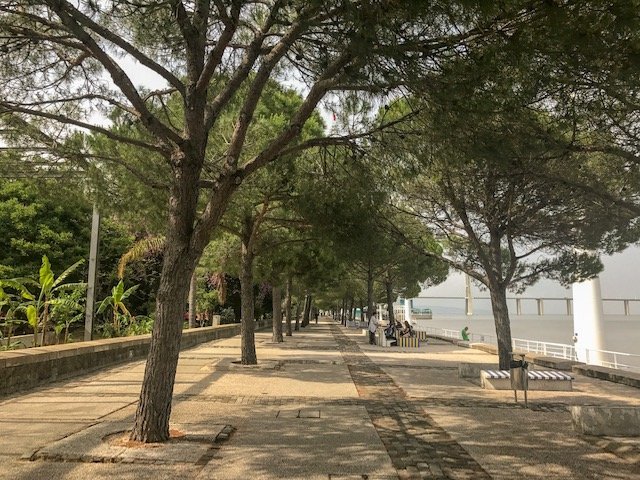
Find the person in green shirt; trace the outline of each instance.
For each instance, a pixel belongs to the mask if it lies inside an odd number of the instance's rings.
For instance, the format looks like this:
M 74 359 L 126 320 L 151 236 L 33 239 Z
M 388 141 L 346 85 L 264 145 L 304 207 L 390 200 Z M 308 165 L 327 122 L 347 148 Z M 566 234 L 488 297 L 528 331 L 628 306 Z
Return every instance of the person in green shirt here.
M 467 341 L 469 341 L 469 337 L 468 332 L 469 328 L 470 327 L 466 326 L 461 330 L 461 334 L 462 340 Z

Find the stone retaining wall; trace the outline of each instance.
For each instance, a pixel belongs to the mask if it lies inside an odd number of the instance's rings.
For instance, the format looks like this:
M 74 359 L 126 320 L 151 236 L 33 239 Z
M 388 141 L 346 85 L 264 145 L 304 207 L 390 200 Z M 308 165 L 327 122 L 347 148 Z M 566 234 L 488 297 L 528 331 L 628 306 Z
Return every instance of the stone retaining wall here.
M 640 373 L 610 368 L 591 365 L 575 365 L 571 371 L 587 376 L 617 383 L 628 385 L 633 387 L 640 388 Z
M 568 371 L 572 371 L 573 366 L 578 365 L 584 365 L 584 363 L 566 359 L 546 356 L 538 354 L 522 352 L 526 354 L 525 355 L 525 360 L 529 362 L 542 367 L 551 368 L 558 370 Z
M 640 407 L 626 406 L 572 406 L 571 410 L 573 426 L 580 434 L 599 436 L 640 436 Z
M 151 338 L 151 334 L 132 337 L 114 338 L 67 344 L 0 352 L 0 396 L 17 391 L 36 387 L 55 380 L 85 373 L 89 371 L 131 360 L 140 359 L 147 356 Z M 202 343 L 221 338 L 230 338 L 240 333 L 240 323 L 220 326 L 183 330 L 180 349 L 186 349 Z M 256 328 L 263 328 L 271 322 L 261 321 L 256 323 Z

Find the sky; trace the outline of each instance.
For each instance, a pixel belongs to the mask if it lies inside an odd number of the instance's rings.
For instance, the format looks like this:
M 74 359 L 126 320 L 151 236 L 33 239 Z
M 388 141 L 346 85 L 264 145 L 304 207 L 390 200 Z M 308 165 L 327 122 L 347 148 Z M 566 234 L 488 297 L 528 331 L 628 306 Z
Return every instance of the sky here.
M 611 256 L 603 257 L 604 270 L 600 276 L 602 294 L 603 298 L 623 298 L 636 299 L 640 298 L 640 246 L 631 246 L 624 251 Z M 450 276 L 444 283 L 421 291 L 421 296 L 452 296 L 465 297 L 465 281 L 463 275 L 452 271 Z M 520 296 L 527 297 L 571 297 L 571 289 L 566 289 L 557 282 L 543 280 L 529 288 Z M 474 286 L 474 296 L 488 296 L 487 292 L 482 292 Z

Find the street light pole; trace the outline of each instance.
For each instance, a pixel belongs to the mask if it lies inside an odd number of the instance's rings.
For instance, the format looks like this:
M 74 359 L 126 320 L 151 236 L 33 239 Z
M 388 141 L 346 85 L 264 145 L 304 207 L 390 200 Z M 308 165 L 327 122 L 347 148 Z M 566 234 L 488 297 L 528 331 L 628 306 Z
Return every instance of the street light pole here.
M 93 208 L 91 234 L 89 261 L 86 304 L 85 323 L 84 340 L 89 342 L 92 338 L 93 324 L 95 309 L 95 298 L 96 290 L 97 268 L 100 222 L 100 215 L 97 206 L 94 204 Z

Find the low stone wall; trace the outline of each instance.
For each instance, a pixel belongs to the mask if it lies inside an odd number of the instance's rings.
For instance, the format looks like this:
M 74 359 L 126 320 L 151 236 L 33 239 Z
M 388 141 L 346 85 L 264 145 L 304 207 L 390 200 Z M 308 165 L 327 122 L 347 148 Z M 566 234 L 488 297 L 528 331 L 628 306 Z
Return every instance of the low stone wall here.
M 584 365 L 584 363 L 566 359 L 545 356 L 537 354 L 523 352 L 525 355 L 525 360 L 538 366 L 556 369 L 554 370 L 572 371 L 573 366 L 578 365 Z
M 498 355 L 498 347 L 494 345 L 485 343 L 471 343 L 469 348 L 477 349 L 490 354 Z
M 27 334 L 25 335 L 11 336 L 11 344 L 20 343 L 19 348 L 27 348 L 33 346 L 33 334 Z M 47 345 L 57 344 L 57 338 L 54 332 L 50 330 L 46 337 L 46 341 Z M 0 342 L 3 346 L 7 344 L 7 339 L 5 336 Z M 38 343 L 40 343 L 42 336 L 40 332 L 38 335 Z
M 458 364 L 458 374 L 459 378 L 471 378 L 475 380 L 479 380 L 481 370 L 495 370 L 499 369 L 498 363 L 472 363 L 462 362 Z
M 573 366 L 572 371 L 583 375 L 622 384 L 628 385 L 633 387 L 640 388 L 640 373 L 633 372 L 617 369 L 610 368 L 591 365 L 586 365 L 582 364 Z
M 572 421 L 574 428 L 577 432 L 587 435 L 604 436 L 640 436 L 640 407 L 626 406 L 571 406 Z
M 468 348 L 470 345 L 468 341 L 466 341 L 459 339 L 455 339 L 448 337 L 432 334 L 427 334 L 427 338 L 431 338 L 448 342 L 458 346 Z
M 0 352 L 0 395 L 8 394 L 17 391 L 36 387 L 55 380 L 85 373 L 97 369 L 136 359 L 140 359 L 147 356 L 151 339 L 151 334 L 137 336 L 96 340 L 92 341 Z M 182 331 L 181 349 L 186 349 L 202 343 L 221 338 L 230 338 L 240 333 L 240 324 L 226 325 L 200 328 Z M 256 328 L 270 327 L 270 322 L 256 322 Z

